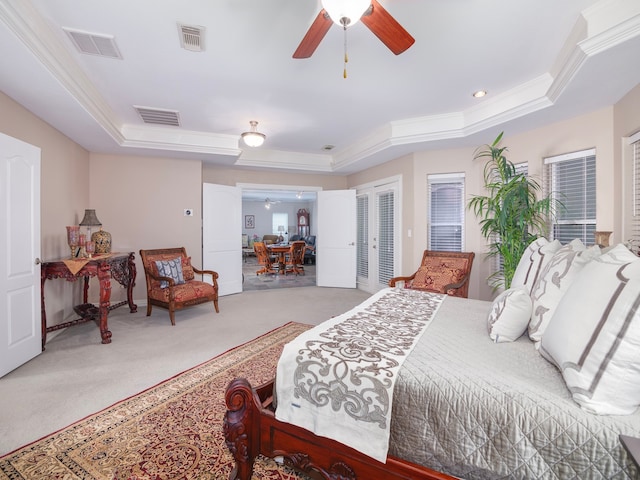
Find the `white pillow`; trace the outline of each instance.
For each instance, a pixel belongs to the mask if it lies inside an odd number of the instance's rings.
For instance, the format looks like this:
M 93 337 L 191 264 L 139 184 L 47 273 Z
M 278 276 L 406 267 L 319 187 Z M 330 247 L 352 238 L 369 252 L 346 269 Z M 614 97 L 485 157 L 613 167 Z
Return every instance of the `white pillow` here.
M 540 272 L 548 262 L 556 251 L 561 247 L 561 243 L 557 240 L 550 242 L 545 237 L 540 237 L 531 243 L 524 252 L 517 266 L 512 279 L 511 287 L 526 286 L 528 294 L 530 293 Z
M 600 255 L 600 246 L 594 246 L 587 249 L 579 239 L 575 239 L 568 244 L 561 247 L 551 258 L 539 275 L 530 293 L 533 307 L 531 320 L 528 327 L 529 338 L 537 343 L 535 347 L 539 348 L 539 342 L 562 297 L 583 267 L 592 259 Z
M 599 414 L 623 415 L 633 413 L 640 404 L 640 297 L 640 260 L 620 243 L 607 253 L 595 258 L 583 268 L 562 298 L 542 338 L 540 350 L 543 356 L 558 366 L 575 401 L 588 411 Z
M 515 287 L 502 292 L 493 302 L 492 306 L 487 319 L 490 338 L 496 343 L 505 342 L 512 342 L 519 338 L 526 330 L 531 316 L 532 308 L 532 304 L 531 299 L 525 287 Z

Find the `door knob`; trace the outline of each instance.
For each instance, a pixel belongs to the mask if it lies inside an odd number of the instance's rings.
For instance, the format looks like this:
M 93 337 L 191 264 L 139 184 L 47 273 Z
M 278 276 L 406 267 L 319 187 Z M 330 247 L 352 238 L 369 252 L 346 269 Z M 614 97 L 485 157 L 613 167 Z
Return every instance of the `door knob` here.
M 35 260 L 35 264 L 37 265 L 42 263 L 41 259 L 40 258 L 36 258 Z

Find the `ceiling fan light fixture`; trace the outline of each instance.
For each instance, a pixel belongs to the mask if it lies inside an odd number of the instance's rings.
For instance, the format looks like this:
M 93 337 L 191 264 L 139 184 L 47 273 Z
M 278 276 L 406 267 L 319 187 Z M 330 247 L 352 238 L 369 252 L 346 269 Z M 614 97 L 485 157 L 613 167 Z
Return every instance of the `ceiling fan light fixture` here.
M 249 122 L 250 124 L 250 130 L 241 134 L 241 137 L 246 145 L 250 147 L 257 147 L 261 146 L 264 142 L 266 135 L 257 131 L 257 126 L 258 122 L 253 120 Z
M 340 26 L 345 27 L 351 26 L 358 22 L 371 5 L 371 0 L 321 0 L 322 5 L 333 22 Z

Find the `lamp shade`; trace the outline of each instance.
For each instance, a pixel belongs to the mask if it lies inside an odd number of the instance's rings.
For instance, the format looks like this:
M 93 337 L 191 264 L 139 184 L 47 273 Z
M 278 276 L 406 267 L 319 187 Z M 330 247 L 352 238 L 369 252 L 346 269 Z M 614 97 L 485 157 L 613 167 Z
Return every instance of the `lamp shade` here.
M 371 0 L 321 0 L 322 5 L 333 22 L 343 27 L 351 26 L 358 22 L 362 16 L 367 10 L 371 4 Z
M 102 223 L 98 219 L 95 212 L 95 209 L 85 209 L 84 217 L 79 225 L 81 226 L 85 226 L 89 227 L 94 226 L 102 226 Z

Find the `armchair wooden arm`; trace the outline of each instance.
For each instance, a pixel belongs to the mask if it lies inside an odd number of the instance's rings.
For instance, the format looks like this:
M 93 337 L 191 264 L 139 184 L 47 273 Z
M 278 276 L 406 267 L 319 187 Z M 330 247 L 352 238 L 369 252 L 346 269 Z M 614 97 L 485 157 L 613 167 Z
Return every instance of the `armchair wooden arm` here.
M 202 275 L 211 275 L 213 284 L 217 287 L 217 279 L 219 278 L 219 274 L 217 272 L 210 270 L 201 270 L 197 268 L 194 266 L 192 266 L 194 273 Z

